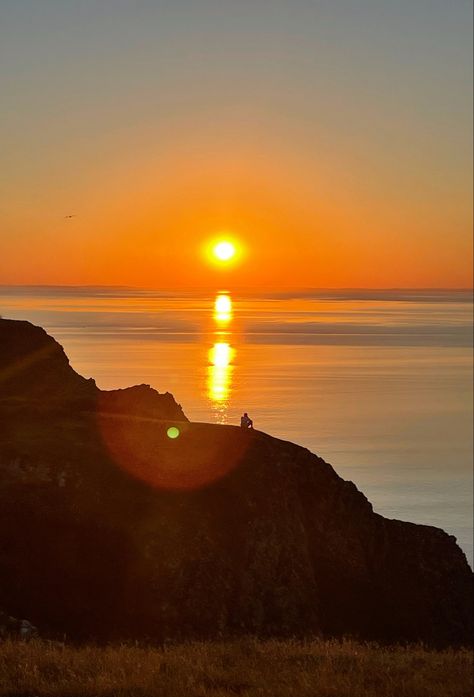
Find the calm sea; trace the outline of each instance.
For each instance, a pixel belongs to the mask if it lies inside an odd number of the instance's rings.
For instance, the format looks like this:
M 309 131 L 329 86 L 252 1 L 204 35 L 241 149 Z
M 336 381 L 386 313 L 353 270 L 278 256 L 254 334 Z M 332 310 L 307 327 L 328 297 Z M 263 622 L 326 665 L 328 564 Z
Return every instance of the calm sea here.
M 375 510 L 388 517 L 439 526 L 456 536 L 472 564 L 472 446 L 472 294 L 461 291 L 312 291 L 271 295 L 235 293 L 181 294 L 121 288 L 0 287 L 0 312 L 4 317 L 27 319 L 46 328 L 64 347 L 74 368 L 106 390 L 146 382 L 161 391 L 171 391 L 191 420 L 237 424 L 242 411 L 248 411 L 258 429 L 305 446 L 331 463 L 342 477 L 354 481 L 374 505 Z

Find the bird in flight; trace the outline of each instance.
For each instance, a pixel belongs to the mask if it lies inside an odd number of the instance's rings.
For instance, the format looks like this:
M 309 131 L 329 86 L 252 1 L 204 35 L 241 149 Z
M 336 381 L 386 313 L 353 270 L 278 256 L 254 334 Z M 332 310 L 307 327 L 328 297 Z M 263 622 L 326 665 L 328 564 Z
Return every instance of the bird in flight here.
M 64 218 L 66 219 L 70 219 L 78 216 L 75 214 L 68 214 L 70 215 L 65 215 Z

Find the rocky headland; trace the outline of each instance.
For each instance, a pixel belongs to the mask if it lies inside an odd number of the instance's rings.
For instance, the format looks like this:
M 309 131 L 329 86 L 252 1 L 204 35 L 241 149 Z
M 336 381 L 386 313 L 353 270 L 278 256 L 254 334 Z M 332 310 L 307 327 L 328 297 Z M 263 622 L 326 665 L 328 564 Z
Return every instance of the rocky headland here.
M 211 637 L 236 634 L 352 636 L 383 641 L 422 641 L 435 645 L 469 644 L 472 639 L 472 572 L 455 538 L 436 528 L 387 519 L 373 512 L 371 504 L 352 482 L 342 480 L 328 463 L 304 448 L 257 431 L 243 431 L 238 427 L 190 423 L 172 396 L 143 385 L 124 390 L 103 391 L 73 370 L 61 346 L 42 329 L 27 322 L 0 319 L 0 609 L 14 617 L 27 618 L 45 635 L 97 640 Z M 166 433 L 171 425 L 179 429 L 179 437 L 171 440 Z

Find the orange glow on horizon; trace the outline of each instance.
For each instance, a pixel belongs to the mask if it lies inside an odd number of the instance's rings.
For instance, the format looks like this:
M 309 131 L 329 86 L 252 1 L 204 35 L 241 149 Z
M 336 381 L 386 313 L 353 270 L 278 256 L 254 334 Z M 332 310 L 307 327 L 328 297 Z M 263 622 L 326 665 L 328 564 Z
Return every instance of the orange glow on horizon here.
M 303 288 L 465 288 L 472 287 L 472 241 L 470 221 L 456 196 L 442 212 L 415 197 L 388 208 L 373 192 L 337 186 L 344 177 L 337 164 L 319 161 L 317 172 L 312 172 L 306 162 L 296 162 L 288 152 L 244 151 L 237 153 L 227 153 L 225 176 L 218 155 L 210 151 L 196 172 L 184 156 L 182 163 L 176 153 L 163 163 L 168 177 L 157 180 L 155 171 L 141 161 L 133 166 L 141 173 L 135 180 L 115 162 L 114 178 L 105 180 L 101 170 L 83 193 L 87 204 L 74 220 L 52 219 L 46 209 L 7 218 L 0 263 L 0 276 L 3 284 L 92 285 L 124 285 L 147 288 L 180 289 L 211 289 L 225 285 L 229 289 L 297 290 Z M 212 250 L 221 242 L 230 242 L 236 251 L 227 261 L 218 259 Z M 44 257 L 44 246 L 55 250 L 54 255 Z

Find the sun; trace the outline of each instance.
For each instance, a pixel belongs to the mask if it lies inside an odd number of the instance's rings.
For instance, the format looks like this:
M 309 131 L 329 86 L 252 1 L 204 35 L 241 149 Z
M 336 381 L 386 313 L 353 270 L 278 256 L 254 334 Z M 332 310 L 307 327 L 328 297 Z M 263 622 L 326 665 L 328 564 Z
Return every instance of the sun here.
M 243 260 L 246 255 L 246 250 L 242 240 L 233 234 L 227 231 L 222 231 L 221 233 L 204 241 L 201 248 L 201 252 L 203 257 L 207 263 L 222 271 L 229 272 L 234 266 L 238 266 Z
M 226 262 L 230 261 L 235 257 L 236 251 L 235 245 L 231 242 L 227 240 L 223 240 L 218 242 L 213 246 L 212 253 L 216 259 L 222 262 Z

